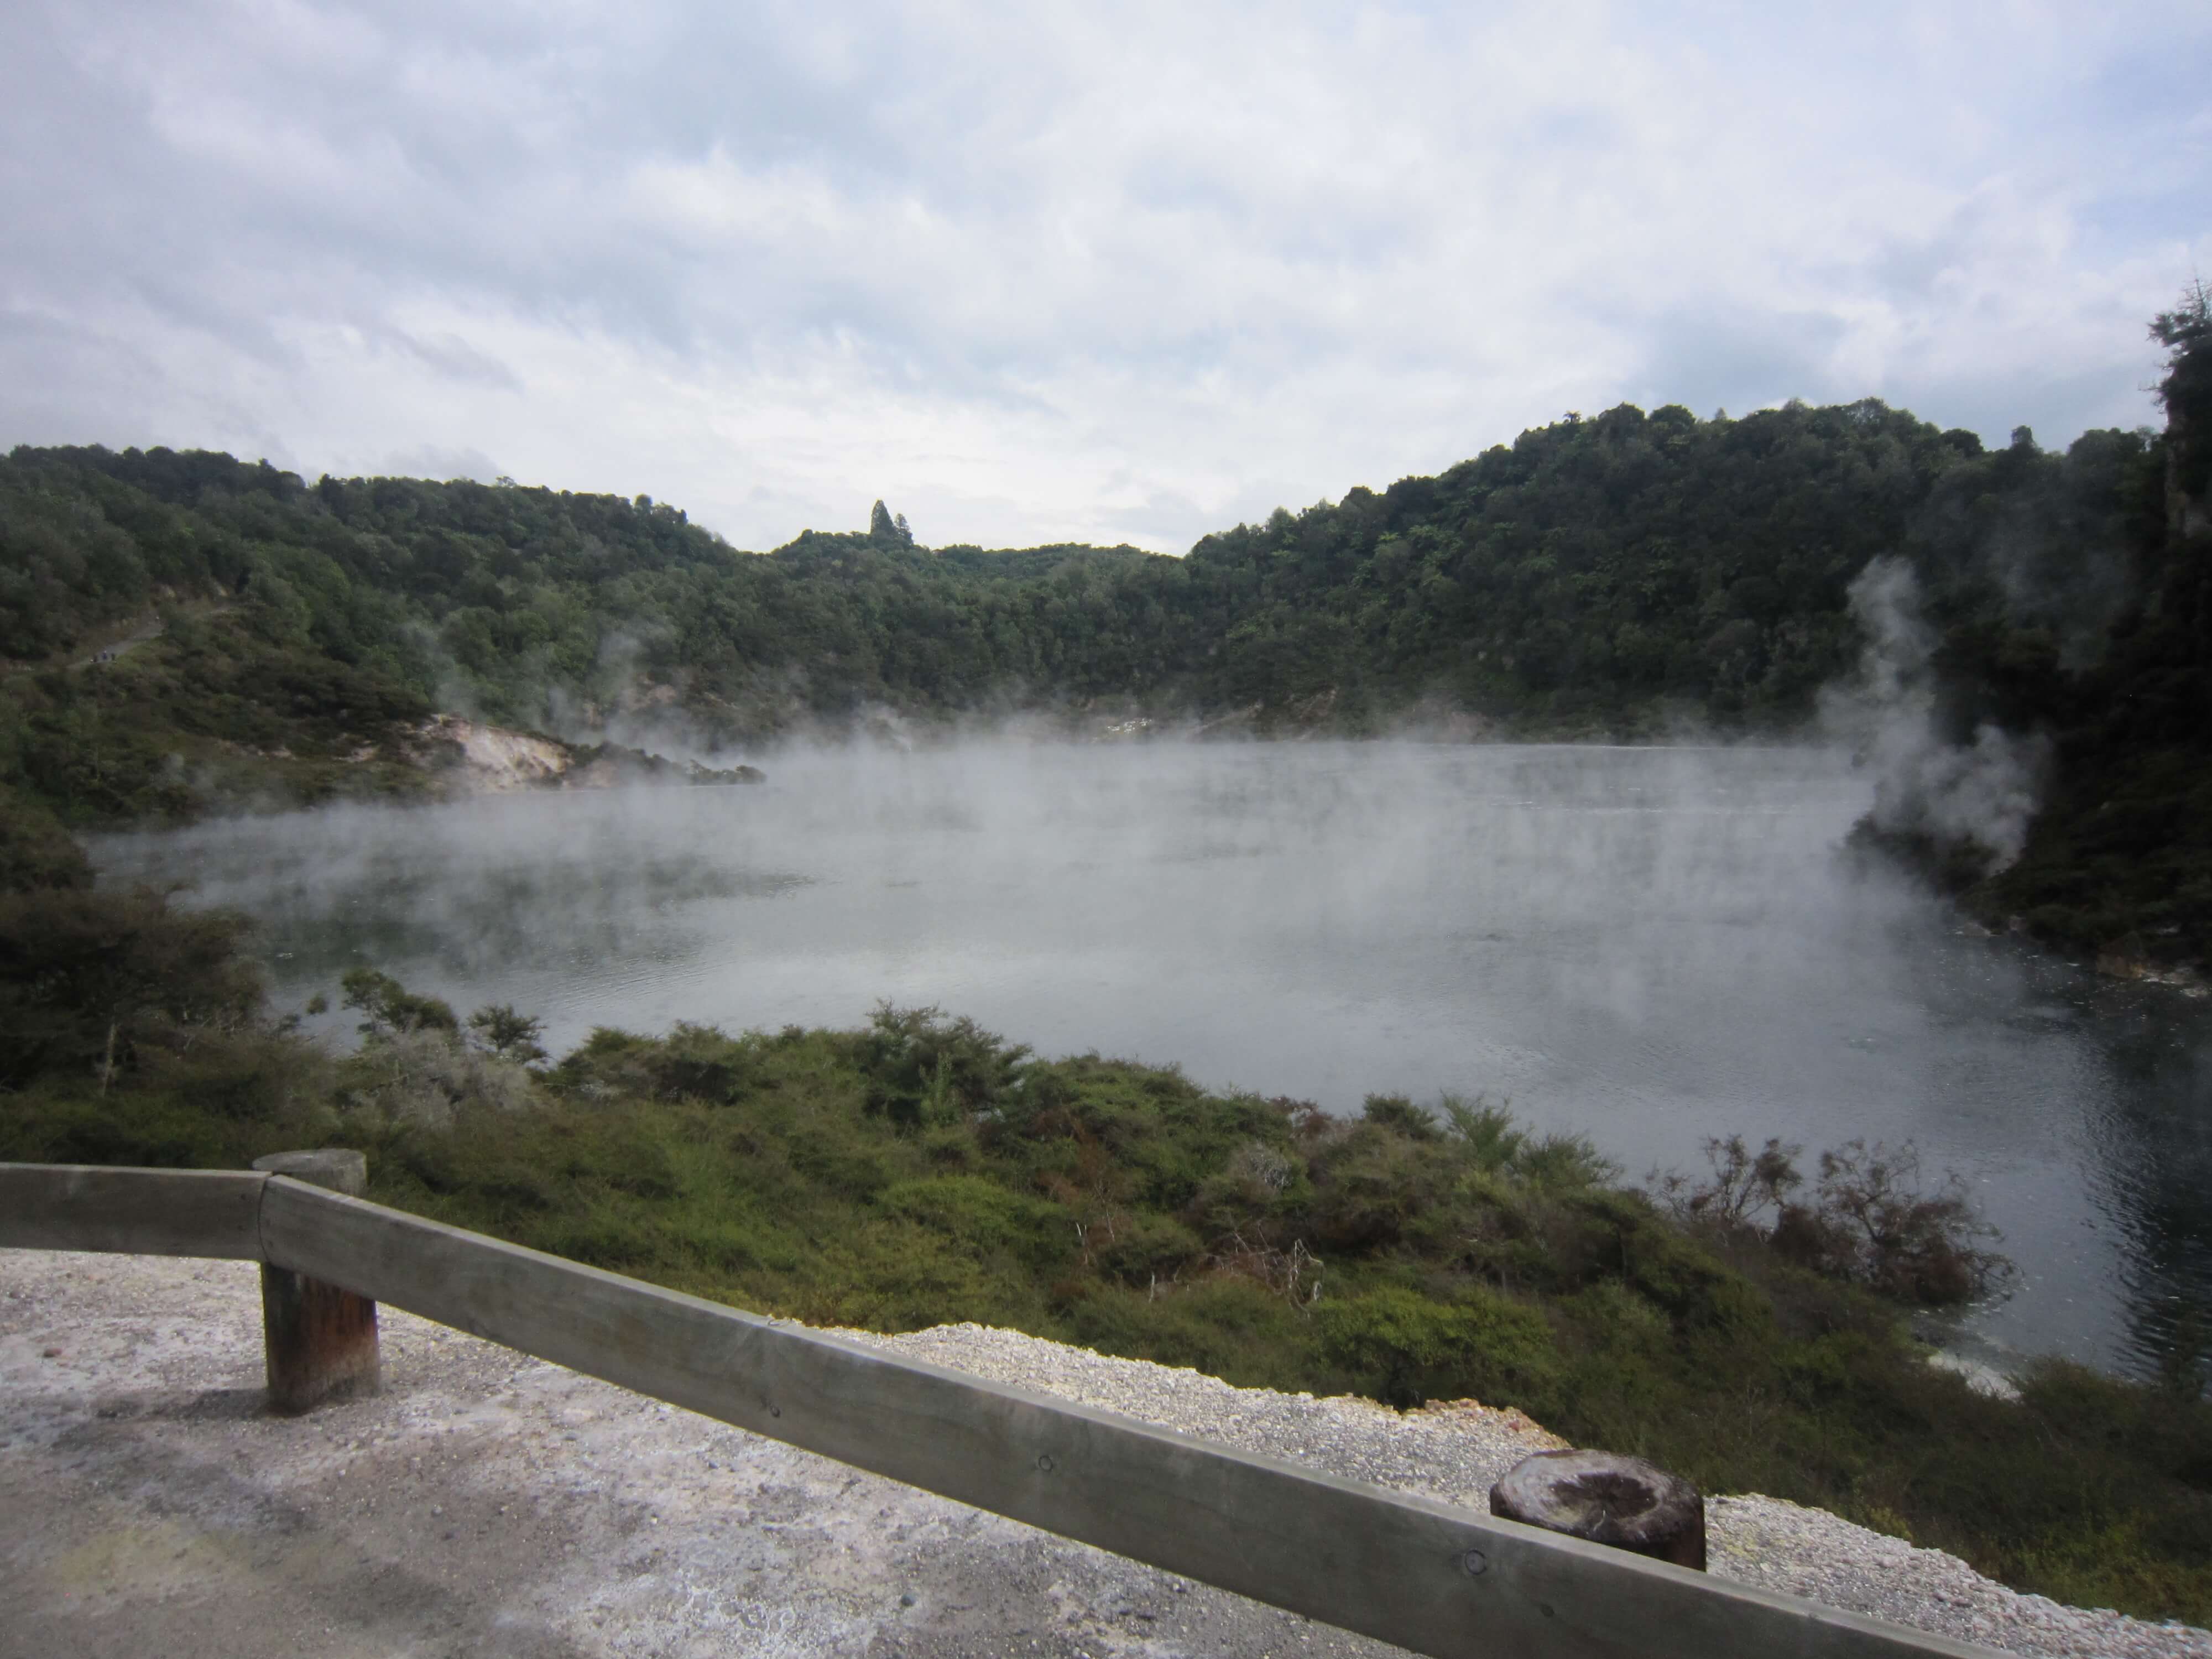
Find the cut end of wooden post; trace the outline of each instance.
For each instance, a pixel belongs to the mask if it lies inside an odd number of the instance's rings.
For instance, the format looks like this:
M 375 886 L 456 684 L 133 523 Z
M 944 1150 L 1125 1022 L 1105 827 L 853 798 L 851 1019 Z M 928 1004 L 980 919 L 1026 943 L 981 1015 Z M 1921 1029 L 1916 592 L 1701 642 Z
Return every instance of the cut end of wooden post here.
M 353 1197 L 365 1197 L 367 1188 L 366 1155 L 357 1151 L 334 1148 L 280 1152 L 254 1159 L 253 1170 L 289 1176 Z
M 1514 1467 L 1491 1490 L 1490 1509 L 1496 1516 L 1700 1571 L 1706 1570 L 1704 1501 L 1693 1485 L 1641 1459 L 1598 1451 L 1562 1450 L 1534 1454 Z
M 376 1304 L 371 1298 L 285 1268 L 264 1264 L 262 1272 L 267 1377 L 272 1409 L 295 1414 L 331 1401 L 378 1392 L 381 1382 Z M 272 1154 L 255 1160 L 252 1167 L 356 1197 L 366 1195 L 366 1155 L 355 1150 L 322 1149 Z

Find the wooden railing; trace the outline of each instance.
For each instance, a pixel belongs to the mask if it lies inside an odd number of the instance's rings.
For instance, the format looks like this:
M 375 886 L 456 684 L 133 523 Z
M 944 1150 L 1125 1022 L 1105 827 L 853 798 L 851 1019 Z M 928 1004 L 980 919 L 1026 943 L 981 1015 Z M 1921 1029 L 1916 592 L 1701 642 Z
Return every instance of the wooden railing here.
M 0 1164 L 0 1246 L 246 1260 L 392 1305 L 751 1431 L 1282 1608 L 1439 1658 L 1711 1659 L 1889 1658 L 1910 1655 L 1987 1656 L 1989 1651 L 1525 1526 L 1196 1440 L 1141 1422 L 965 1375 L 450 1227 L 283 1175 Z

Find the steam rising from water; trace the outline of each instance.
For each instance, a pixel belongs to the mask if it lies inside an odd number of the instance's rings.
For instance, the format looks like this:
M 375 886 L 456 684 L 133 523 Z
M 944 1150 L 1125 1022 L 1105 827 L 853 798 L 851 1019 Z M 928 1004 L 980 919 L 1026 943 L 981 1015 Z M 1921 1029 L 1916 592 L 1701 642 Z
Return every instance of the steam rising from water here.
M 339 810 L 107 841 L 94 850 L 110 875 L 198 878 L 200 901 L 240 904 L 262 916 L 280 1006 L 295 1006 L 365 961 L 467 1010 L 500 1001 L 544 1016 L 556 1048 L 604 1024 L 662 1031 L 680 1018 L 742 1029 L 860 1023 L 875 1001 L 942 1005 L 1048 1054 L 1094 1050 L 1186 1067 L 1197 1080 L 1356 1110 L 1364 1093 L 1502 1095 L 1539 1127 L 1585 1131 L 1629 1170 L 1694 1162 L 1705 1135 L 1741 1133 L 1828 1146 L 1850 1136 L 1920 1141 L 1929 1167 L 1964 1169 L 2027 1271 L 2026 1287 L 1984 1328 L 2021 1345 L 2106 1358 L 2127 1349 L 2125 1282 L 2144 1256 L 2108 1225 L 2161 1166 L 2131 1140 L 2140 1085 L 2106 1052 L 2080 1000 L 2114 994 L 1952 930 L 1945 913 L 1902 881 L 1848 866 L 1834 850 L 1874 792 L 1838 750 L 1475 747 L 1401 744 L 1063 746 L 975 742 L 935 750 L 792 750 L 775 758 L 765 786 L 512 795 L 425 811 Z M 2003 830 L 1956 782 L 1930 798 L 1994 837 Z M 1911 708 L 1911 655 L 1899 653 L 1888 706 Z M 334 1012 L 321 1028 L 344 1041 L 352 1019 Z
M 2020 738 L 1984 723 L 1966 745 L 1946 741 L 1939 727 L 1933 661 L 1935 635 L 1923 617 L 1917 577 L 1905 561 L 1892 558 L 1871 562 L 1850 588 L 1850 609 L 1867 635 L 1857 679 L 1826 692 L 1822 710 L 1828 726 L 1851 739 L 1875 776 L 1874 823 L 1885 832 L 1929 836 L 1947 846 L 1970 842 L 1987 854 L 1996 869 L 2009 866 L 2022 852 L 2050 763 L 2049 744 L 2040 735 Z

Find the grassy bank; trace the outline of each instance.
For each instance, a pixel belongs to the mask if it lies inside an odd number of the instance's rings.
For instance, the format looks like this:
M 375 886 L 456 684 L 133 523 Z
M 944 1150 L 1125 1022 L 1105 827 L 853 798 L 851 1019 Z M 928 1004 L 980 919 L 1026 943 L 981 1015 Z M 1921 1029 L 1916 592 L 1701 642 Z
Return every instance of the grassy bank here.
M 1360 1392 L 1395 1404 L 1467 1396 L 1517 1406 L 1578 1443 L 1646 1455 L 1717 1492 L 1765 1491 L 1953 1550 L 2015 1586 L 2148 1615 L 2212 1620 L 2212 1417 L 2191 1375 L 2161 1390 L 2049 1364 L 2027 1376 L 2018 1404 L 1985 1398 L 1925 1363 L 1894 1295 L 1955 1295 L 1976 1268 L 1962 1215 L 1863 1152 L 1794 1190 L 1782 1164 L 1723 1151 L 1714 1176 L 1667 1192 L 1630 1189 L 1583 1141 L 1533 1136 L 1480 1103 L 1371 1098 L 1358 1121 L 1334 1120 L 1302 1102 L 1207 1092 L 1172 1071 L 1090 1057 L 1040 1060 L 960 1019 L 884 1010 L 866 1029 L 742 1034 L 687 1026 L 657 1038 L 604 1030 L 555 1064 L 536 1054 L 532 1022 L 499 1010 L 469 1022 L 370 973 L 349 981 L 370 1036 L 357 1054 L 332 1058 L 264 1018 L 228 921 L 172 915 L 158 899 L 97 893 L 51 844 L 46 861 L 22 854 L 0 909 L 0 1158 L 226 1166 L 281 1147 L 340 1142 L 368 1152 L 375 1197 L 414 1211 L 761 1311 L 889 1331 L 968 1319 L 1279 1389 Z M 1872 1214 L 1887 1244 L 1854 1243 L 1852 1215 Z

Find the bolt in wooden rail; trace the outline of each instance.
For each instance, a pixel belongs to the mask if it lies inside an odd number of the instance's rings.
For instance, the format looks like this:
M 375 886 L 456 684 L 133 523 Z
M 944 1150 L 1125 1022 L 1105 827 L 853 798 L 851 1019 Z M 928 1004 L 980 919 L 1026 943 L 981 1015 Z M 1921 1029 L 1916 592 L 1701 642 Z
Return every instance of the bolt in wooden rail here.
M 247 1257 L 306 1275 L 780 1441 L 1234 1592 L 1442 1659 L 1692 1659 L 1988 1657 L 1990 1650 L 1836 1611 L 1437 1502 L 1332 1477 L 633 1280 L 274 1175 L 231 1176 L 0 1164 L 0 1245 Z M 240 1225 L 246 1185 L 255 1184 L 254 1227 Z

